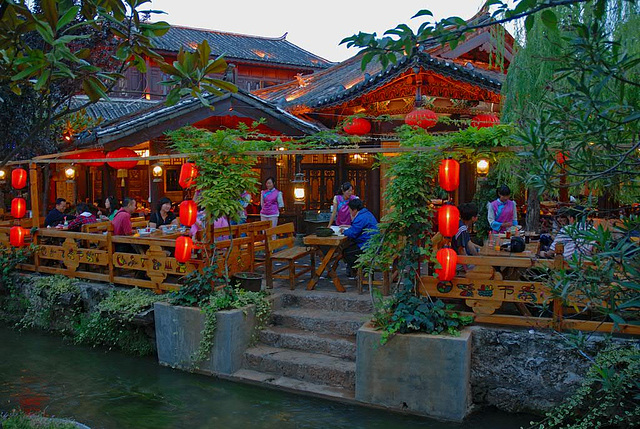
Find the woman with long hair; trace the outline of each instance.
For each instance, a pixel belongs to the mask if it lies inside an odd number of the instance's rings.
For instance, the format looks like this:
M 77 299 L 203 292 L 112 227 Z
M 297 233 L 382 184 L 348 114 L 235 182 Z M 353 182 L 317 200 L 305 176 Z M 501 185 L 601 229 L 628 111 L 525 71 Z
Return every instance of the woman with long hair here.
M 354 188 L 350 182 L 345 182 L 340 187 L 337 194 L 334 196 L 331 217 L 328 226 L 331 227 L 335 219 L 336 226 L 351 225 L 352 221 L 348 205 L 351 200 L 359 198 L 354 195 Z
M 157 211 L 152 214 L 150 219 L 149 226 L 152 228 L 157 228 L 164 225 L 177 225 L 178 221 L 176 215 L 171 211 L 172 203 L 170 199 L 165 196 L 158 201 L 157 206 Z

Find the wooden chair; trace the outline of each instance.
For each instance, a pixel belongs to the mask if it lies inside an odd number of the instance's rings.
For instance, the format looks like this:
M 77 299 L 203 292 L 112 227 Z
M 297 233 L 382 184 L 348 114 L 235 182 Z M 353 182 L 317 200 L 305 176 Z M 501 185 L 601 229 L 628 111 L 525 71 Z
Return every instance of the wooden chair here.
M 254 240 L 252 249 L 254 253 L 254 269 L 262 266 L 266 266 L 267 255 L 266 246 L 266 236 L 265 232 L 271 225 L 271 221 L 259 221 L 257 222 L 248 223 L 252 232 Z M 260 256 L 256 255 L 260 252 Z
M 366 284 L 370 289 L 374 286 L 382 286 L 382 293 L 384 296 L 388 296 L 390 292 L 390 287 L 392 278 L 393 268 L 389 267 L 384 269 L 374 268 L 371 274 L 371 282 L 370 280 L 368 271 L 367 273 L 360 267 L 357 271 L 357 278 L 356 278 L 358 293 L 363 294 L 363 285 Z M 377 281 L 375 278 L 377 273 L 381 273 L 382 279 Z
M 110 221 L 105 221 L 103 222 L 98 222 L 90 224 L 86 224 L 82 225 L 81 230 L 81 232 L 86 233 L 95 233 L 107 231 L 112 230 L 112 225 Z
M 289 279 L 290 289 L 295 289 L 296 279 L 302 275 L 315 269 L 315 255 L 313 250 L 305 247 L 295 246 L 295 235 L 293 222 L 267 229 L 265 232 L 266 238 L 266 251 L 265 274 L 268 288 L 273 288 L 273 278 Z M 311 265 L 296 264 L 296 261 L 308 255 L 310 256 Z M 280 261 L 286 262 L 284 266 L 273 270 L 273 262 Z M 278 274 L 285 270 L 289 270 L 286 275 Z

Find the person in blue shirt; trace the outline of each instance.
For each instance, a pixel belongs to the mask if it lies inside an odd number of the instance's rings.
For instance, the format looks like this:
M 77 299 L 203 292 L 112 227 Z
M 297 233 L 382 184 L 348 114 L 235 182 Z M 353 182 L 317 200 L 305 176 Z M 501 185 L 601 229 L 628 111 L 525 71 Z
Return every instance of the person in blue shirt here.
M 348 204 L 352 221 L 351 226 L 343 230 L 343 234 L 349 238 L 349 244 L 343 249 L 343 258 L 347 266 L 347 273 L 350 278 L 354 277 L 353 267 L 360 255 L 367 246 L 371 237 L 378 233 L 378 223 L 374 215 L 368 209 L 364 208 L 362 200 L 358 199 L 351 199 Z

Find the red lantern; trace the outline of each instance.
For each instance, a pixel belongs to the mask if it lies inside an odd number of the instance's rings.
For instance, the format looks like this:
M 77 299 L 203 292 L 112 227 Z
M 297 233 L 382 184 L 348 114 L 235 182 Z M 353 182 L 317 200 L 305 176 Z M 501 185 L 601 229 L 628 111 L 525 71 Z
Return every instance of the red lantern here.
M 405 116 L 405 123 L 410 126 L 415 128 L 418 127 L 425 129 L 431 128 L 437 124 L 438 118 L 437 114 L 431 110 L 427 109 L 415 109 Z
M 198 176 L 198 170 L 195 164 L 187 162 L 182 165 L 180 172 L 179 180 L 179 184 L 184 190 L 192 186 L 196 183 L 196 179 Z
M 446 204 L 438 209 L 438 229 L 442 236 L 447 237 L 453 237 L 459 229 L 460 216 L 459 211 L 454 205 Z
M 18 169 L 14 169 L 12 172 L 12 186 L 16 189 L 22 189 L 26 186 L 27 180 L 27 173 L 25 169 L 19 168 Z
M 492 114 L 479 114 L 474 117 L 471 122 L 471 126 L 477 128 L 491 127 L 500 123 L 500 119 L 496 116 Z
M 138 156 L 135 151 L 128 148 L 120 148 L 116 150 L 111 152 L 110 151 L 105 157 L 111 159 L 126 158 L 134 158 Z M 136 167 L 138 161 L 137 160 L 133 161 L 122 161 L 108 162 L 108 165 L 115 169 L 130 169 Z
M 176 239 L 175 257 L 178 262 L 184 263 L 188 262 L 191 258 L 191 254 L 194 247 L 193 241 L 190 237 L 186 236 L 181 236 Z
M 439 169 L 439 184 L 441 188 L 448 192 L 452 192 L 456 190 L 459 186 L 459 176 L 460 166 L 457 160 L 451 159 L 445 159 L 441 161 Z
M 100 150 L 94 150 L 92 151 L 86 152 L 79 154 L 78 159 L 83 160 L 101 159 L 106 157 L 104 152 Z M 82 165 L 92 167 L 99 167 L 104 165 L 103 160 L 98 162 L 81 162 Z
M 363 118 L 354 118 L 344 124 L 343 129 L 347 134 L 354 135 L 363 135 L 368 134 L 371 130 L 371 123 L 367 120 Z
M 15 198 L 12 200 L 11 207 L 11 213 L 14 218 L 19 219 L 23 218 L 25 216 L 26 212 L 26 201 L 22 198 Z
M 14 226 L 10 228 L 10 245 L 16 247 L 21 247 L 25 245 L 25 238 L 29 231 L 19 226 Z
M 197 217 L 197 204 L 192 200 L 184 200 L 180 205 L 179 215 L 180 217 L 180 223 L 184 225 L 189 227 L 193 225 L 196 221 Z
M 560 165 L 562 165 L 567 162 L 568 158 L 568 156 L 565 152 L 559 151 L 556 155 L 556 162 Z
M 436 273 L 440 281 L 451 281 L 455 277 L 457 260 L 457 255 L 455 251 L 450 248 L 446 247 L 439 250 L 436 255 L 437 262 L 443 267 L 439 269 L 436 269 Z

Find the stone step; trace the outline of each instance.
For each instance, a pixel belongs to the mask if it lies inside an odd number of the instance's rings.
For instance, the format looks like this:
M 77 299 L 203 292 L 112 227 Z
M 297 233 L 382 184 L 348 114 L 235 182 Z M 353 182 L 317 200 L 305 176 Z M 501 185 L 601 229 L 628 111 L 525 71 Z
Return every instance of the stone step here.
M 312 383 L 344 388 L 350 390 L 355 390 L 355 362 L 326 355 L 286 349 L 282 349 L 261 345 L 246 350 L 244 357 L 245 363 L 243 368 L 260 372 L 273 374 Z
M 231 379 L 262 386 L 275 388 L 279 390 L 283 390 L 331 399 L 343 401 L 355 401 L 355 393 L 353 389 L 349 389 L 321 384 L 317 384 L 292 378 L 246 369 L 240 369 L 229 377 Z
M 298 290 L 277 292 L 281 303 L 281 308 L 296 307 L 342 312 L 353 312 L 369 314 L 373 313 L 373 306 L 368 294 L 348 294 L 336 292 L 318 291 L 309 291 L 300 289 Z
M 287 308 L 278 310 L 272 312 L 272 320 L 274 325 L 280 326 L 323 334 L 331 334 L 343 336 L 355 336 L 358 330 L 364 323 L 370 319 L 369 315 L 363 313 L 326 311 L 314 309 Z
M 356 343 L 354 337 L 347 337 L 329 334 L 321 334 L 278 326 L 273 326 L 265 329 L 260 332 L 260 342 L 268 346 L 326 354 L 332 356 L 355 361 L 356 351 Z

